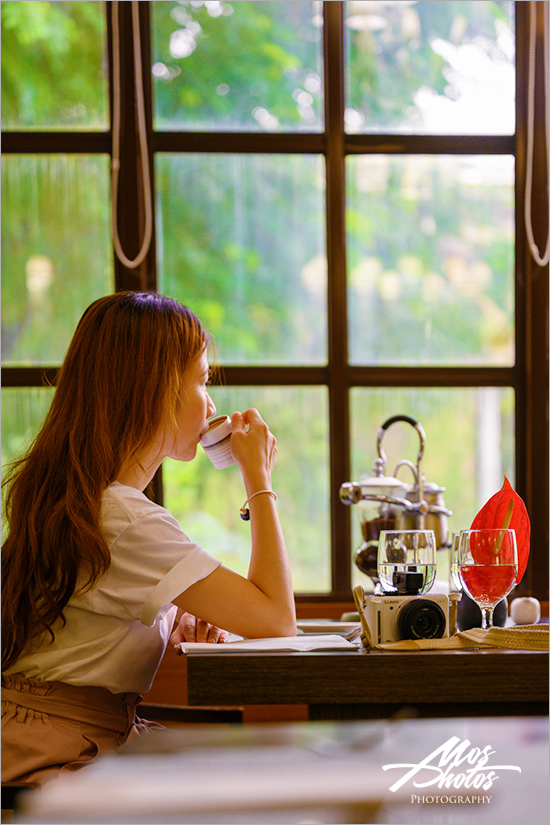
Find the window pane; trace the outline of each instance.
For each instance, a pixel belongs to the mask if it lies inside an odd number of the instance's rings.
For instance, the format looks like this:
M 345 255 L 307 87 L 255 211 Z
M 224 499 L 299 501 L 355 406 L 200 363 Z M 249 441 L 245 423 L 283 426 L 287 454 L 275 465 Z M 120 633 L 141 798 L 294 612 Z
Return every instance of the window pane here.
M 9 462 L 22 456 L 31 444 L 32 440 L 37 434 L 48 410 L 53 396 L 53 388 L 3 388 L 1 392 L 2 407 L 1 428 L 1 457 L 3 468 Z
M 439 0 L 382 3 L 352 0 L 346 3 L 346 62 L 348 67 L 346 113 L 347 132 L 439 133 L 448 134 L 512 134 L 515 129 L 515 68 L 514 2 L 446 2 Z
M 223 2 L 156 2 L 152 4 L 153 40 L 152 68 L 155 99 L 155 128 L 236 131 L 319 131 L 322 127 L 322 2 Z
M 448 522 L 451 533 L 469 528 L 474 517 L 489 498 L 502 487 L 504 473 L 513 486 L 515 453 L 514 436 L 514 394 L 511 388 L 485 387 L 481 388 L 382 388 L 374 389 L 356 388 L 351 391 L 351 436 L 352 480 L 356 481 L 363 475 L 372 476 L 377 452 L 378 429 L 390 417 L 397 414 L 409 415 L 422 423 L 426 436 L 423 463 L 425 480 L 445 488 L 444 503 L 453 513 Z M 384 475 L 394 475 L 397 462 L 406 459 L 416 464 L 420 443 L 417 431 L 408 424 L 399 422 L 391 426 L 383 436 L 382 445 L 387 457 Z M 353 552 L 362 542 L 358 516 L 353 513 Z M 441 552 L 438 556 L 438 579 L 447 577 L 447 554 Z M 397 471 L 398 478 L 412 484 L 412 473 L 404 466 Z M 353 564 L 355 581 L 365 586 L 369 580 Z
M 278 462 L 273 475 L 273 487 L 278 497 L 277 503 L 291 563 L 295 591 L 321 592 L 330 590 L 330 534 L 328 448 L 328 405 L 325 388 L 234 388 L 213 387 L 210 392 L 219 413 L 257 407 L 277 439 Z M 225 564 L 243 575 L 247 574 L 250 551 L 250 526 L 239 518 L 239 510 L 246 498 L 240 472 L 236 466 L 220 470 L 213 468 L 203 450 L 199 447 L 196 460 L 187 463 L 165 460 L 163 464 L 164 504 L 179 521 L 187 534 Z
M 108 127 L 107 69 L 105 11 L 103 2 L 30 2 L 19 0 L 1 3 L 2 30 L 2 128 L 14 130 L 74 130 L 83 129 L 104 130 Z
M 113 290 L 113 265 L 109 233 L 109 161 L 107 156 L 48 155 L 3 155 L 2 164 L 2 363 L 7 364 L 29 364 L 52 365 L 61 361 L 78 320 L 86 307 L 98 297 Z
M 513 158 L 509 156 L 379 156 L 348 157 L 348 270 L 351 361 L 362 364 L 429 365 L 510 365 L 514 363 L 514 217 Z
M 311 155 L 161 155 L 157 157 L 159 279 L 160 289 L 192 307 L 214 335 L 224 363 L 291 364 L 313 364 L 326 361 L 326 269 L 324 223 L 324 168 L 319 157 Z

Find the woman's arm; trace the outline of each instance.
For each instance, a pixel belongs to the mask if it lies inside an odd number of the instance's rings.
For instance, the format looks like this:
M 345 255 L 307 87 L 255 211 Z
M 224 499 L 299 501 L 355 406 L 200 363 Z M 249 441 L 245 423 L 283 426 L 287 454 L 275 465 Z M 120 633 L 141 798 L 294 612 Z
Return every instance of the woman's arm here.
M 296 633 L 295 607 L 288 556 L 275 502 L 272 496 L 264 494 L 253 497 L 249 504 L 252 548 L 248 574 L 246 578 L 222 566 L 191 586 L 173 602 L 181 608 L 211 623 L 248 638 L 291 635 Z M 242 413 L 233 413 L 231 447 L 234 457 L 242 472 L 247 498 L 262 490 L 271 490 L 271 472 L 276 462 L 276 441 L 256 409 Z

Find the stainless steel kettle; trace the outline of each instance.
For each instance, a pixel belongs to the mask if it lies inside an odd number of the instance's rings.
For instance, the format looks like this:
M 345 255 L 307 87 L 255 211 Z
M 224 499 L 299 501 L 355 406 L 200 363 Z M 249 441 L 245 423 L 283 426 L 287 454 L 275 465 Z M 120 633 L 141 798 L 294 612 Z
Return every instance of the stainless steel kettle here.
M 443 495 L 445 488 L 426 482 L 422 470 L 422 461 L 426 439 L 424 430 L 420 422 L 409 416 L 397 415 L 388 419 L 379 429 L 377 440 L 377 456 L 372 477 L 363 477 L 357 482 L 347 482 L 341 485 L 340 498 L 343 503 L 355 505 L 359 516 L 363 541 L 354 556 L 355 564 L 376 583 L 378 582 L 377 567 L 378 539 L 381 530 L 418 529 L 434 529 L 438 549 L 448 549 L 449 536 L 447 518 L 453 514 L 444 504 Z M 416 465 L 406 459 L 397 464 L 393 476 L 384 476 L 387 459 L 382 444 L 383 437 L 390 426 L 397 422 L 405 422 L 414 427 L 419 434 L 420 444 Z M 409 466 L 413 474 L 413 484 L 408 484 L 396 477 L 401 466 Z
M 422 496 L 428 507 L 424 520 L 425 529 L 430 529 L 434 531 L 438 550 L 450 548 L 450 543 L 448 525 L 448 517 L 453 513 L 445 507 L 443 494 L 447 488 L 441 487 L 434 482 L 426 482 L 424 477 L 422 487 Z M 411 461 L 399 461 L 394 470 L 394 476 L 396 476 L 400 467 L 405 465 L 410 467 L 413 473 L 414 483 L 408 485 L 405 497 L 414 504 L 420 501 L 420 485 L 418 479 L 417 470 Z M 401 521 L 402 525 L 401 529 L 419 529 L 418 515 L 404 512 Z

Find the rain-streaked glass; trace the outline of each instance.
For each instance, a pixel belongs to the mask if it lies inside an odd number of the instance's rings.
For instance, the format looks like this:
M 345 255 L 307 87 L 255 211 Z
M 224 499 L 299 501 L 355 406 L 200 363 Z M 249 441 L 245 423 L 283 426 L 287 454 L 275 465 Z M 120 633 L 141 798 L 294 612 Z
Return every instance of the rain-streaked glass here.
M 192 0 L 192 2 L 155 2 L 151 4 L 153 36 L 152 73 L 154 97 L 154 121 L 156 129 L 166 129 L 275 132 L 280 131 L 321 131 L 323 112 L 322 27 L 322 3 L 317 1 L 251 2 L 244 0 L 237 2 Z
M 61 361 L 80 317 L 90 302 L 114 289 L 113 263 L 109 227 L 109 158 L 105 155 L 57 155 L 3 155 L 2 160 L 2 363 L 12 365 L 55 365 Z
M 277 505 L 290 558 L 295 592 L 321 592 L 330 590 L 330 529 L 329 484 L 328 405 L 326 387 L 226 387 L 212 386 L 210 392 L 219 414 L 256 407 L 277 439 L 278 460 L 272 476 L 272 486 L 277 495 Z M 239 510 L 246 498 L 241 474 L 236 465 L 220 470 L 213 467 L 200 446 L 193 462 L 178 462 L 168 459 L 163 462 L 164 504 L 178 520 L 187 534 L 230 568 L 246 576 L 250 557 L 250 525 L 240 519 Z
M 514 391 L 510 388 L 492 387 L 470 388 L 353 388 L 350 395 L 351 423 L 351 454 L 352 480 L 357 481 L 363 475 L 372 476 L 377 453 L 377 439 L 380 426 L 393 415 L 407 415 L 421 422 L 426 435 L 422 464 L 426 481 L 443 487 L 444 504 L 453 512 L 447 523 L 451 534 L 470 527 L 474 517 L 489 498 L 501 488 L 504 474 L 514 486 L 515 471 L 514 424 L 515 406 Z M 418 431 L 407 423 L 399 422 L 388 428 L 384 435 L 382 445 L 387 458 L 384 475 L 395 475 L 397 464 L 404 459 L 416 464 L 420 446 Z M 449 571 L 447 553 L 441 551 L 438 555 L 438 579 L 448 583 Z M 414 483 L 414 475 L 408 465 L 397 468 L 397 477 L 408 484 Z M 353 513 L 353 552 L 361 545 L 359 520 Z M 369 580 L 353 565 L 354 582 L 365 586 Z
M 15 388 L 4 387 L 1 392 L 2 411 L 1 422 L 1 460 L 3 469 L 10 462 L 22 456 L 30 446 L 34 438 L 38 433 L 51 403 L 53 392 L 53 388 Z
M 514 359 L 514 165 L 512 156 L 364 156 L 351 156 L 347 161 L 348 302 L 350 327 L 349 351 L 354 364 L 431 365 L 513 365 Z
M 2 130 L 106 130 L 109 124 L 107 84 L 106 27 L 105 6 L 104 2 L 31 2 L 27 0 L 6 1 L 1 3 L 2 36 Z
M 290 364 L 318 364 L 326 361 L 326 266 L 324 212 L 325 176 L 322 158 L 312 155 L 158 154 L 157 159 L 157 240 L 160 290 L 191 306 L 215 338 L 223 363 Z
M 515 130 L 515 64 L 514 3 L 479 0 L 461 2 L 434 0 L 387 2 L 351 0 L 345 4 L 346 74 L 346 130 L 351 133 L 472 134 L 512 134 Z

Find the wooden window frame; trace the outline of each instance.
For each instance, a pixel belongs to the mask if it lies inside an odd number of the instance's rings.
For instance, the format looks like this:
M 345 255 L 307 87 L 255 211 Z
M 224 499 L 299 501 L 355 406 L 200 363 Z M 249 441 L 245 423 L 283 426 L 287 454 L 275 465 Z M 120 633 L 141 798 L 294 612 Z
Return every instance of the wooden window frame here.
M 452 136 L 379 134 L 347 135 L 344 129 L 344 24 L 342 3 L 324 2 L 325 131 L 320 133 L 245 133 L 153 131 L 150 64 L 150 2 L 139 2 L 150 165 L 154 169 L 154 155 L 159 152 L 280 153 L 321 153 L 326 161 L 326 228 L 328 271 L 328 362 L 326 366 L 223 366 L 226 386 L 326 386 L 329 400 L 331 550 L 332 588 L 325 594 L 297 594 L 298 602 L 344 603 L 350 600 L 351 564 L 351 512 L 339 502 L 340 483 L 350 479 L 350 390 L 355 387 L 510 387 L 515 391 L 516 489 L 526 502 L 532 525 L 531 558 L 526 575 L 517 591 L 548 601 L 549 489 L 548 348 L 548 266 L 538 267 L 530 255 L 524 223 L 528 45 L 527 38 L 529 7 L 537 9 L 537 38 L 541 41 L 546 3 L 532 0 L 516 3 L 516 133 L 510 136 Z M 515 156 L 515 264 L 516 360 L 512 367 L 395 367 L 350 365 L 348 358 L 345 220 L 345 161 L 347 156 L 378 153 L 401 155 L 436 154 L 506 154 Z M 138 174 L 139 149 L 135 125 L 131 3 L 120 3 L 121 83 L 122 110 L 120 199 L 119 205 L 121 240 L 127 257 L 137 255 L 143 227 L 143 198 Z M 2 153 L 111 153 L 112 132 L 9 132 L 2 133 Z M 535 237 L 543 247 L 548 229 L 548 196 L 544 134 L 543 65 L 540 48 L 536 73 L 536 125 L 532 200 Z M 156 287 L 156 252 L 154 236 L 147 258 L 137 270 L 128 270 L 115 258 L 115 289 L 147 289 Z M 3 368 L 3 387 L 34 387 L 55 380 L 56 367 L 7 367 Z M 162 477 L 159 471 L 154 483 L 156 499 L 162 501 Z M 108 42 L 111 46 L 110 4 L 106 2 Z

